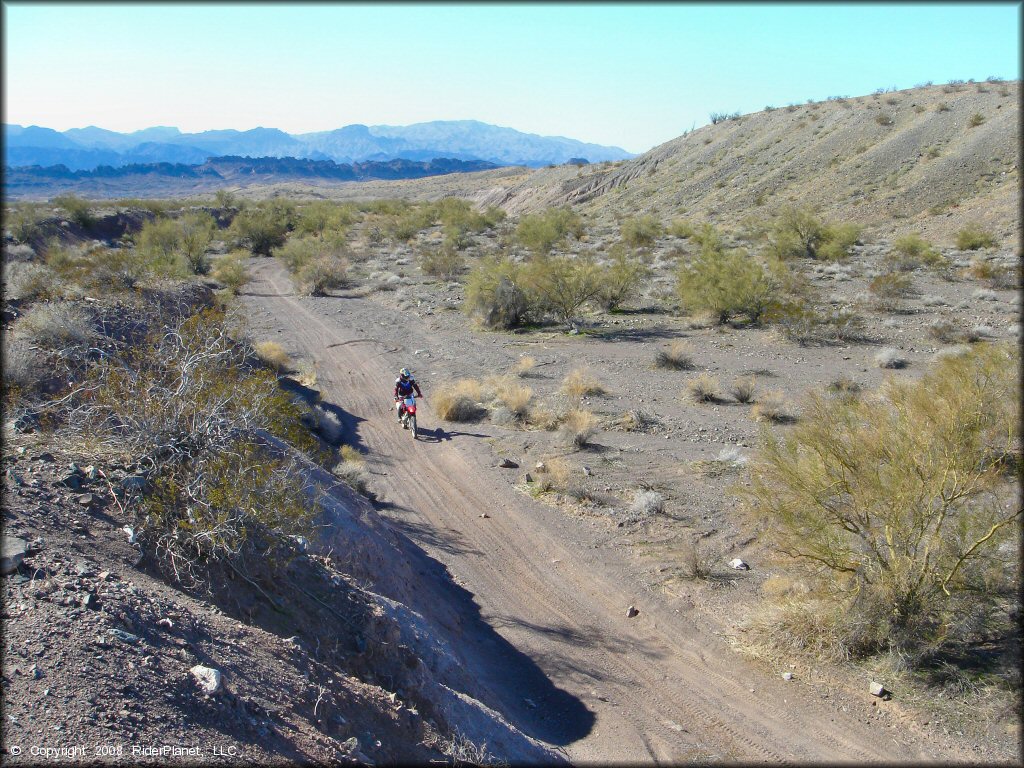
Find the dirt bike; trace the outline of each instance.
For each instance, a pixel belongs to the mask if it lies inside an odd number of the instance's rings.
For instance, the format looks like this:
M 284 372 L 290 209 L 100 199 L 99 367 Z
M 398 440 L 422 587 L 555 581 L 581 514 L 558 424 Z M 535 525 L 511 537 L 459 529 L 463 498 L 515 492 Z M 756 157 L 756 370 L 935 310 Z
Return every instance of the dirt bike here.
M 416 399 L 412 394 L 403 399 L 399 398 L 395 400 L 399 413 L 399 417 L 404 429 L 410 430 L 414 440 L 418 438 L 418 432 L 416 414 Z

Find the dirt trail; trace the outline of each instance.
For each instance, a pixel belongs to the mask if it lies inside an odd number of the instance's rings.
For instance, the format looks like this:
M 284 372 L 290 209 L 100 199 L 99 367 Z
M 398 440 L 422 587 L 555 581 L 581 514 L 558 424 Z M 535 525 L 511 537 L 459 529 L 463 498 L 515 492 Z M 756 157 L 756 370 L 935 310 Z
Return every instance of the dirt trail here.
M 527 734 L 562 748 L 573 762 L 791 761 L 850 762 L 950 759 L 935 744 L 908 743 L 906 728 L 890 728 L 822 699 L 815 689 L 761 671 L 729 649 L 722 639 L 658 597 L 639 592 L 602 553 L 577 542 L 561 513 L 518 493 L 490 464 L 489 449 L 473 428 L 447 431 L 430 409 L 430 392 L 421 404 L 423 427 L 440 430 L 415 443 L 395 422 L 388 396 L 394 373 L 397 343 L 385 340 L 400 324 L 392 312 L 364 299 L 340 298 L 318 303 L 292 295 L 288 276 L 274 260 L 259 260 L 244 301 L 259 313 L 270 313 L 269 327 L 280 329 L 277 338 L 316 361 L 322 396 L 354 416 L 360 444 L 368 449 L 374 489 L 389 502 L 385 513 L 449 569 L 456 582 L 471 594 L 489 631 L 479 632 L 467 621 L 460 647 L 471 673 L 491 694 L 487 703 Z M 427 332 L 420 324 L 408 324 L 405 354 L 427 345 Z M 624 609 L 633 603 L 641 612 L 627 620 Z M 498 644 L 491 630 L 507 642 Z

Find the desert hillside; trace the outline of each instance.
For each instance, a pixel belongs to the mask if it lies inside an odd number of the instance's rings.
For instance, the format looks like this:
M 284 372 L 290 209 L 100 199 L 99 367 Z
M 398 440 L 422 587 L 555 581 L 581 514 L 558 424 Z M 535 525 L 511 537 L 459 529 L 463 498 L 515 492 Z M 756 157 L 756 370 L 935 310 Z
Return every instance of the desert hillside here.
M 914 229 L 940 239 L 957 230 L 963 217 L 979 220 L 1008 238 L 1019 235 L 1019 82 L 940 85 L 781 107 L 724 120 L 685 134 L 630 161 L 581 169 L 564 167 L 541 170 L 513 185 L 503 184 L 475 197 L 480 203 L 501 205 L 511 212 L 530 211 L 552 205 L 573 204 L 600 218 L 649 212 L 665 218 L 680 216 L 729 224 L 749 215 L 764 215 L 785 202 L 819 206 L 824 216 L 866 225 L 883 235 Z

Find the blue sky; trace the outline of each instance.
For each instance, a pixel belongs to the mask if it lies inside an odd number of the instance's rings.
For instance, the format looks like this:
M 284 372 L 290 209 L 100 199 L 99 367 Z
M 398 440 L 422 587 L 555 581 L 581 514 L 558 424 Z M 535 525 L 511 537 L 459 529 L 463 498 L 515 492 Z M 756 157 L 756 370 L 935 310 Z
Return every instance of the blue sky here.
M 168 124 L 186 131 L 264 126 L 296 133 L 336 128 L 351 123 L 403 125 L 437 119 L 474 119 L 544 135 L 560 135 L 641 152 L 708 122 L 709 112 L 749 112 L 790 103 L 953 79 L 1020 78 L 1020 5 L 1013 3 L 991 4 L 588 4 L 121 4 L 4 2 L 4 121 L 63 129 L 93 125 L 123 131 Z

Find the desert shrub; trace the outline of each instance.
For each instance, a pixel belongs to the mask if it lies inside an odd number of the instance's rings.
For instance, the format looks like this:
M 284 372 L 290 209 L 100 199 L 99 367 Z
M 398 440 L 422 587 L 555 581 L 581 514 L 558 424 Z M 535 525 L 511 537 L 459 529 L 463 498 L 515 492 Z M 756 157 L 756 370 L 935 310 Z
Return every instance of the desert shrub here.
M 803 256 L 809 258 L 817 258 L 818 248 L 825 236 L 825 227 L 820 221 L 812 208 L 789 205 L 782 207 L 776 215 L 768 230 L 769 244 L 769 252 L 780 259 Z
M 679 563 L 680 575 L 687 579 L 700 580 L 708 580 L 714 572 L 714 565 L 719 555 L 706 545 L 693 540 L 687 540 L 682 544 L 679 555 Z
M 636 248 L 650 246 L 658 236 L 662 234 L 663 228 L 659 220 L 654 215 L 645 215 L 638 217 L 625 219 L 620 226 L 620 232 L 622 239 L 628 246 Z
M 510 259 L 503 257 L 486 257 L 474 268 L 467 277 L 463 309 L 468 314 L 476 318 L 486 327 L 503 329 L 518 326 L 530 318 L 532 306 L 526 290 L 523 267 Z
M 664 496 L 656 491 L 646 490 L 639 490 L 634 493 L 632 501 L 629 508 L 629 513 L 634 519 L 645 518 L 664 512 Z
M 697 230 L 695 226 L 692 222 L 681 219 L 677 219 L 668 227 L 668 234 L 684 239 L 690 239 L 696 234 Z
M 15 326 L 17 333 L 35 344 L 52 349 L 59 349 L 83 344 L 93 337 L 95 332 L 92 315 L 89 311 L 74 302 L 58 301 L 58 302 L 35 304 L 19 319 Z
M 445 245 L 439 248 L 426 251 L 420 257 L 420 266 L 424 273 L 448 281 L 454 280 L 462 271 L 465 267 L 466 259 L 456 248 L 449 245 Z
M 30 245 L 23 243 L 17 244 L 5 244 L 3 247 L 3 263 L 22 262 L 30 262 L 35 260 L 36 256 L 35 250 Z
M 683 340 L 675 340 L 669 344 L 667 348 L 661 349 L 656 353 L 655 362 L 656 367 L 677 370 L 692 370 L 695 366 L 693 358 L 694 349 L 690 343 Z
M 967 332 L 962 328 L 951 321 L 939 319 L 929 324 L 926 329 L 929 336 L 937 341 L 947 344 L 961 343 L 967 339 Z
M 884 113 L 879 113 L 875 118 L 875 122 L 883 126 L 890 126 L 894 125 L 894 120 L 890 114 Z
M 627 432 L 648 432 L 661 423 L 655 415 L 643 410 L 637 409 L 632 409 L 623 413 L 615 422 L 615 426 Z
M 237 246 L 246 248 L 254 255 L 270 256 L 274 250 L 282 246 L 290 229 L 291 219 L 287 208 L 279 207 L 246 208 L 235 217 L 229 230 L 229 235 Z
M 733 383 L 730 391 L 736 402 L 747 404 L 753 402 L 755 398 L 756 386 L 756 377 L 752 375 L 748 376 L 736 378 Z
M 591 411 L 579 408 L 573 408 L 561 419 L 560 430 L 561 434 L 568 443 L 578 449 L 586 447 L 598 430 L 598 423 L 597 418 Z
M 998 301 L 998 294 L 993 290 L 985 288 L 977 288 L 971 295 L 973 299 L 983 301 Z
M 868 290 L 874 295 L 880 298 L 889 299 L 910 295 L 912 291 L 912 281 L 910 275 L 900 272 L 888 272 L 876 276 L 869 281 Z
M 955 240 L 956 246 L 959 250 L 975 250 L 994 247 L 998 244 L 994 236 L 977 223 L 970 223 L 957 232 Z
M 190 274 L 191 270 L 183 251 L 181 229 L 173 219 L 162 218 L 145 222 L 136 239 L 136 251 L 149 272 L 161 277 L 182 278 Z
M 898 369 L 906 367 L 908 361 L 899 351 L 894 348 L 884 348 L 877 353 L 874 358 L 876 365 L 881 368 L 892 369 Z
M 752 419 L 757 422 L 783 424 L 793 420 L 792 410 L 790 405 L 781 392 L 776 390 L 772 390 L 761 395 L 758 399 L 757 403 L 752 406 L 750 413 Z
M 536 359 L 531 356 L 524 356 L 518 359 L 513 367 L 513 371 L 516 376 L 523 377 L 529 377 L 533 372 L 537 365 Z
M 559 492 L 568 493 L 577 480 L 573 477 L 573 472 L 568 463 L 561 457 L 551 457 L 544 460 L 537 465 L 535 483 L 538 490 L 542 492 Z
M 279 374 L 288 371 L 292 366 L 292 360 L 282 345 L 273 341 L 265 341 L 254 344 L 254 350 L 257 357 L 274 372 Z
M 722 324 L 735 315 L 745 315 L 751 323 L 759 323 L 766 312 L 782 298 L 787 269 L 780 260 L 765 265 L 751 257 L 745 250 L 735 249 L 725 252 L 716 248 L 704 246 L 699 255 L 691 261 L 680 265 L 676 291 L 687 312 L 711 312 Z
M 985 117 L 980 113 L 975 113 L 968 119 L 968 127 L 972 128 L 979 126 L 985 122 Z
M 193 212 L 184 215 L 177 223 L 180 234 L 180 249 L 193 274 L 204 275 L 210 271 L 210 265 L 206 252 L 216 231 L 216 224 L 212 216 L 205 212 Z
M 4 294 L 9 299 L 34 301 L 54 295 L 55 291 L 59 291 L 59 279 L 54 270 L 47 265 L 33 262 L 16 262 L 5 265 L 3 270 Z
M 318 200 L 310 203 L 300 208 L 296 213 L 295 231 L 301 234 L 311 235 L 322 238 L 330 234 L 336 237 L 343 237 L 348 229 L 357 219 L 358 214 L 350 204 L 341 204 L 324 200 Z
M 817 250 L 818 257 L 832 261 L 840 261 L 849 257 L 853 246 L 857 244 L 861 234 L 861 229 L 855 224 L 833 224 L 825 227 L 822 233 L 822 238 Z
M 213 278 L 226 287 L 231 293 L 236 294 L 243 285 L 249 281 L 250 277 L 244 261 L 247 255 L 243 252 L 235 252 L 219 259 L 212 273 Z
M 3 382 L 6 391 L 13 389 L 23 392 L 33 389 L 45 374 L 45 359 L 29 340 L 11 333 L 4 333 L 2 340 L 2 360 Z
M 334 466 L 331 473 L 333 474 L 358 493 L 365 496 L 368 495 L 369 478 L 363 462 L 349 459 L 345 459 Z M 343 446 L 344 449 L 349 446 Z
M 916 233 L 911 233 L 897 238 L 886 256 L 886 261 L 891 271 L 909 271 L 923 265 L 932 268 L 940 268 L 948 265 L 948 261 L 941 254 L 938 250 Z
M 267 555 L 267 542 L 287 533 L 309 533 L 318 509 L 287 454 L 271 449 L 268 440 L 285 441 L 303 450 L 314 450 L 312 439 L 300 428 L 298 407 L 278 387 L 273 373 L 245 370 L 245 349 L 233 341 L 224 314 L 211 310 L 183 319 L 161 335 L 154 335 L 130 356 L 106 356 L 92 367 L 83 385 L 65 399 L 69 412 L 68 426 L 112 453 L 148 469 L 146 492 L 140 497 L 126 497 L 135 533 L 158 565 L 175 580 L 190 586 L 201 581 L 200 564 L 220 560 L 232 564 Z
M 601 272 L 590 255 L 562 256 L 540 255 L 531 260 L 523 270 L 524 285 L 540 312 L 552 314 L 564 323 L 571 324 L 584 305 L 597 296 L 602 286 Z
M 69 218 L 84 229 L 89 230 L 94 225 L 95 221 L 89 201 L 71 194 L 65 194 L 53 198 L 51 202 L 62 209 L 68 214 Z
M 696 402 L 701 403 L 717 402 L 720 398 L 720 385 L 716 378 L 707 373 L 701 373 L 696 376 L 687 382 L 687 391 L 692 399 Z
M 564 378 L 561 384 L 561 391 L 574 400 L 585 397 L 604 394 L 606 390 L 597 378 L 585 367 L 579 367 L 569 372 Z
M 41 225 L 43 218 L 42 213 L 33 205 L 21 205 L 5 211 L 4 220 L 5 226 L 19 243 L 27 244 L 42 238 L 42 229 Z
M 301 266 L 296 274 L 296 287 L 299 292 L 312 296 L 325 296 L 327 291 L 343 287 L 348 284 L 347 269 L 348 263 L 346 259 L 332 254 L 324 253 L 312 259 Z
M 846 342 L 863 340 L 865 334 L 863 317 L 851 310 L 844 307 L 834 311 L 822 312 L 802 302 L 792 301 L 783 303 L 773 308 L 766 317 L 783 337 L 802 346 L 814 344 Z
M 559 244 L 569 235 L 578 238 L 583 234 L 582 219 L 568 207 L 549 209 L 539 214 L 528 214 L 521 217 L 515 232 L 516 239 L 526 247 L 539 254 L 547 254 L 554 246 Z
M 1009 502 L 1015 494 L 1012 468 L 1019 457 L 1018 351 L 1010 345 L 979 345 L 964 355 L 941 360 L 918 381 L 889 381 L 881 398 L 841 399 L 812 396 L 805 410 L 807 417 L 785 438 L 764 432 L 762 450 L 753 468 L 747 508 L 765 525 L 774 546 L 813 587 L 813 596 L 834 602 L 838 613 L 832 626 L 853 655 L 895 650 L 919 659 L 918 654 L 961 640 L 976 628 L 977 612 L 995 613 L 1015 591 L 1015 566 L 1021 507 Z
M 529 387 L 520 384 L 510 377 L 502 376 L 485 382 L 493 392 L 495 398 L 506 410 L 512 420 L 519 423 L 527 422 L 529 415 L 530 406 L 533 396 L 533 390 Z
M 446 421 L 457 422 L 468 422 L 478 420 L 485 414 L 485 410 L 480 404 L 482 393 L 480 382 L 473 379 L 462 379 L 453 383 L 439 386 L 434 391 L 431 397 L 431 402 L 438 417 Z
M 599 283 L 596 300 L 600 307 L 608 312 L 617 309 L 623 304 L 635 297 L 641 283 L 650 273 L 649 268 L 636 256 L 621 248 L 615 248 L 612 252 L 612 260 L 610 264 L 601 267 L 598 274 Z
M 319 435 L 328 445 L 337 445 L 341 440 L 343 433 L 343 427 L 335 413 L 327 409 L 321 403 L 317 403 L 303 416 L 308 428 Z

